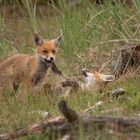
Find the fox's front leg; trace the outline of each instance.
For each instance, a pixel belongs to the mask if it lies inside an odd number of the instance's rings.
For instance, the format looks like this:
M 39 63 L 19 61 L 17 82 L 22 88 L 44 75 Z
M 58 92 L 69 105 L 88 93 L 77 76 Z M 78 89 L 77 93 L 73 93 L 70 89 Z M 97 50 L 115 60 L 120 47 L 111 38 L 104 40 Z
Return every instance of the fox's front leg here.
M 64 75 L 58 68 L 54 62 L 53 61 L 52 66 L 51 68 L 53 72 L 61 76 L 61 77 L 65 80 L 61 83 L 63 87 L 67 87 L 70 86 L 74 88 L 75 89 L 79 87 L 79 85 L 76 81 L 72 80 L 68 80 L 70 79 L 65 76 Z
M 68 78 L 66 78 L 63 73 L 59 70 L 55 63 L 53 61 L 51 68 L 54 73 L 63 77 L 63 79 L 64 77 L 66 81 Z

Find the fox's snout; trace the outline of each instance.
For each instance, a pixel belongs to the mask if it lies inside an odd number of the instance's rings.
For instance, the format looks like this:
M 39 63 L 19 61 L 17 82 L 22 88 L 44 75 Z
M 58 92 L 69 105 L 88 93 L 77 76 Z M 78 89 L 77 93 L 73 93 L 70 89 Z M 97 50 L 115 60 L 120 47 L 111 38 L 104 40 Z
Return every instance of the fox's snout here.
M 49 52 L 44 52 L 46 53 L 42 52 L 38 52 L 40 57 L 46 61 L 47 62 L 53 62 L 55 59 L 55 53 L 54 55 L 51 51 Z
M 85 70 L 83 68 L 82 70 L 82 74 L 86 77 L 87 77 L 87 74 Z
M 53 56 L 51 56 L 46 59 L 49 61 L 54 61 L 55 59 L 55 57 Z
M 86 77 L 90 76 L 91 74 L 91 73 L 88 69 L 84 68 L 82 70 L 82 74 Z
M 42 58 L 47 62 L 53 62 L 55 60 L 55 56 L 50 56 L 48 57 L 44 55 L 41 55 Z

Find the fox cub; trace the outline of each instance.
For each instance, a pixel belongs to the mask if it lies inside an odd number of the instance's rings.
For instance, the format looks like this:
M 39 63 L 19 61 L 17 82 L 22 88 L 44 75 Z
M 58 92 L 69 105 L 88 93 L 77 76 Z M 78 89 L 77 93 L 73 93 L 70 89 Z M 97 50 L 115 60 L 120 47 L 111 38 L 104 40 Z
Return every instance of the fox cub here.
M 97 92 L 101 92 L 104 87 L 105 87 L 106 83 L 111 82 L 113 82 L 115 80 L 115 76 L 113 75 L 106 75 L 99 72 L 93 71 L 91 71 L 85 68 L 83 68 L 82 71 L 82 76 L 83 74 L 82 80 L 80 77 L 80 81 L 78 80 L 77 79 L 78 86 L 75 85 L 77 84 L 72 85 L 74 84 L 68 81 L 63 82 L 63 86 L 66 87 L 70 87 L 65 94 L 65 96 L 69 96 L 72 90 L 77 90 L 77 87 L 79 90 L 79 88 L 83 90 L 89 90 Z M 74 88 L 71 88 L 72 87 Z
M 84 84 L 81 84 L 81 88 L 84 89 L 88 89 L 92 88 L 96 91 L 101 91 L 102 89 L 105 85 L 105 83 L 109 82 L 113 82 L 115 80 L 115 76 L 113 75 L 106 75 L 99 72 L 91 71 L 87 69 L 83 68 L 82 71 L 83 76 L 84 74 Z
M 35 34 L 34 39 L 34 41 L 37 47 L 36 48 L 36 53 L 32 55 L 28 54 L 17 54 L 10 57 L 4 61 L 0 64 L 0 94 L 2 97 L 2 94 L 5 87 L 6 90 L 8 86 L 9 87 L 8 83 L 12 83 L 13 89 L 16 91 L 18 89 L 19 85 L 24 89 L 24 93 L 23 90 L 20 94 L 20 98 L 23 98 L 27 96 L 27 93 L 31 88 L 32 87 L 39 85 L 43 80 L 46 74 L 48 69 L 51 68 L 53 72 L 63 76 L 63 75 L 59 69 L 56 66 L 54 62 L 60 43 L 62 36 L 57 37 L 56 39 L 48 40 L 43 39 L 37 34 Z M 3 79 L 5 80 L 6 78 L 4 77 L 7 77 L 7 80 L 4 84 Z

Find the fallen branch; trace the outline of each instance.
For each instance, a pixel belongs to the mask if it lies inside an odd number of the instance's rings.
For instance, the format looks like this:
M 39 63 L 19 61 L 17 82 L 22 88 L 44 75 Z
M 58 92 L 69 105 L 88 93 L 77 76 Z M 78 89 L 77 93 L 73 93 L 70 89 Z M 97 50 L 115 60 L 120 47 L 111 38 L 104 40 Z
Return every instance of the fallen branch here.
M 138 117 L 125 117 L 119 116 L 121 117 L 113 116 L 93 116 L 83 115 L 79 115 L 74 111 L 68 107 L 65 101 L 60 101 L 58 105 L 60 111 L 64 116 L 63 118 L 62 116 L 47 120 L 27 126 L 26 128 L 18 129 L 9 132 L 3 133 L 5 134 L 0 134 L 0 140 L 6 140 L 17 139 L 17 138 L 33 134 L 40 134 L 46 132 L 46 130 L 49 130 L 49 136 L 51 137 L 52 135 L 56 137 L 57 140 L 57 136 L 62 136 L 63 138 L 68 134 L 76 132 L 79 130 L 79 125 L 80 127 L 82 123 L 82 125 L 85 130 L 85 131 L 90 129 L 85 129 L 91 127 L 93 130 L 93 128 L 100 129 L 106 128 L 111 129 L 115 131 L 122 132 L 129 132 L 134 131 L 132 132 L 137 132 L 138 129 L 140 129 L 140 118 Z M 80 122 L 80 126 L 79 124 Z
M 68 121 L 69 122 L 73 122 L 77 120 L 78 120 L 79 117 L 77 113 L 68 107 L 65 101 L 63 99 L 62 101 L 58 103 L 58 106 L 59 110 Z

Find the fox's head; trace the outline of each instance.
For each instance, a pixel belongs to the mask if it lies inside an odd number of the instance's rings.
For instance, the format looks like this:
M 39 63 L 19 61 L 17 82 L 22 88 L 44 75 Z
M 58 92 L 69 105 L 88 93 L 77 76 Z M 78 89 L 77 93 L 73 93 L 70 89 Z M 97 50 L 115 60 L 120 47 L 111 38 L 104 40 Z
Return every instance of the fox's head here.
M 56 39 L 48 40 L 42 39 L 42 37 L 41 37 L 37 34 L 35 34 L 34 39 L 34 41 L 37 46 L 37 53 L 41 59 L 45 60 L 47 62 L 53 62 L 55 59 L 56 53 L 60 44 L 61 39 L 62 41 L 62 36 L 57 37 Z
M 115 76 L 113 75 L 105 75 L 101 73 L 88 70 L 88 69 L 83 68 L 82 70 L 82 74 L 83 72 L 85 82 L 88 86 L 93 84 L 97 82 L 111 82 L 115 80 Z

